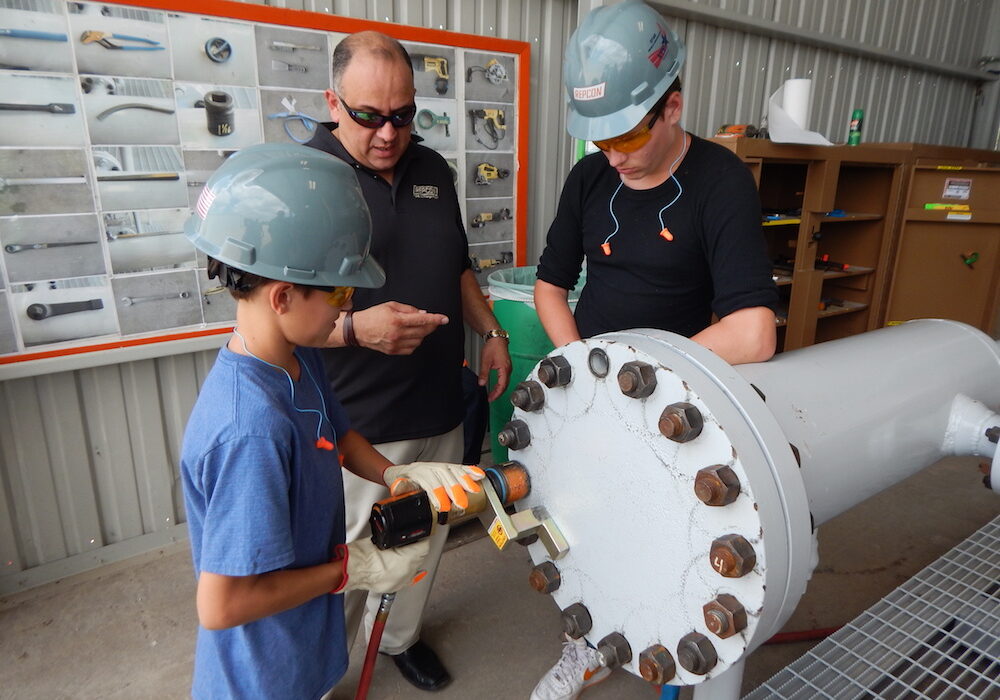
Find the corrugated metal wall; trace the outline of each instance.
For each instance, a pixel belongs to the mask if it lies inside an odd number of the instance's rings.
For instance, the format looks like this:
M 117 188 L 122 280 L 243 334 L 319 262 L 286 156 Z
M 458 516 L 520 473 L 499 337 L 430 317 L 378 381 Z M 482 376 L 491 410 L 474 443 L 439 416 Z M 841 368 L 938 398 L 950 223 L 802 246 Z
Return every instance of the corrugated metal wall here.
M 177 462 L 183 426 L 200 385 L 215 355 L 212 350 L 82 369 L 52 366 L 42 375 L 0 381 L 0 594 L 12 592 L 164 545 L 185 535 Z M 971 73 L 986 41 L 983 32 L 993 6 L 985 0 L 679 0 L 657 3 L 688 45 L 689 57 L 685 71 L 686 127 L 699 135 L 709 135 L 720 123 L 759 123 L 769 95 L 788 77 L 814 78 L 813 127 L 835 141 L 844 139 L 851 109 L 866 109 L 865 140 L 910 141 L 966 146 L 975 88 Z M 600 2 L 565 0 L 286 0 L 282 6 L 526 41 L 532 43 L 531 150 L 529 157 L 529 262 L 536 260 L 570 161 L 560 80 L 562 48 L 581 15 Z M 931 70 L 936 64 L 956 70 L 943 74 Z
M 199 387 L 214 360 L 215 350 L 170 356 L 7 380 L 0 384 L 0 531 L 0 594 L 13 592 L 186 538 L 178 464 L 182 432 Z
M 985 31 L 995 4 L 984 0 L 721 0 L 694 3 L 681 0 L 656 3 L 687 44 L 688 56 L 685 69 L 686 127 L 701 136 L 710 135 L 721 123 L 761 123 L 769 96 L 788 78 L 811 78 L 813 82 L 812 128 L 836 143 L 845 141 L 853 108 L 865 109 L 863 141 L 911 141 L 968 147 L 976 93 L 976 67 L 986 42 Z

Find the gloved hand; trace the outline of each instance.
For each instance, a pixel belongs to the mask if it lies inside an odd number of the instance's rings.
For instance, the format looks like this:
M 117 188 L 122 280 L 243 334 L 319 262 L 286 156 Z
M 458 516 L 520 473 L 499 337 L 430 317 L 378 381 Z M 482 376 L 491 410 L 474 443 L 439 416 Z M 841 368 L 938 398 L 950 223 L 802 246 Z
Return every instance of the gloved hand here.
M 341 544 L 335 547 L 335 561 L 342 561 L 344 568 L 344 578 L 340 586 L 330 592 L 337 593 L 353 590 L 365 590 L 380 593 L 396 592 L 418 581 L 427 572 L 421 572 L 420 568 L 430 548 L 430 538 L 425 538 L 411 544 L 382 551 L 369 539 L 363 539 L 345 545 Z
M 390 494 L 395 495 L 421 489 L 427 492 L 435 510 L 439 512 L 449 512 L 452 508 L 452 503 L 463 512 L 468 506 L 469 502 L 465 492 L 478 493 L 482 487 L 475 482 L 485 477 L 485 472 L 477 466 L 466 466 L 454 464 L 431 462 L 415 462 L 415 463 L 393 466 L 386 469 L 383 474 L 383 480 L 390 488 Z

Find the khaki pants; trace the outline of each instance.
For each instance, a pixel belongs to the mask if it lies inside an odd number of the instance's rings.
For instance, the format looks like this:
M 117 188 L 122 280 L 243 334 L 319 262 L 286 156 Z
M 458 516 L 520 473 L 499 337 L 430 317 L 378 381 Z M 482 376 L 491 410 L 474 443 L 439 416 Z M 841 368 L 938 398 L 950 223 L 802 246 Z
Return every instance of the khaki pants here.
M 420 582 L 398 592 L 386 625 L 379 649 L 387 654 L 400 654 L 418 641 L 424 608 L 428 599 L 448 532 L 446 526 L 437 528 L 431 539 L 431 549 L 422 566 L 428 573 Z M 462 424 L 447 433 L 434 437 L 378 444 L 373 446 L 395 465 L 415 462 L 438 462 L 461 463 L 464 439 Z M 370 537 L 369 518 L 372 504 L 388 496 L 388 488 L 360 478 L 344 470 L 344 483 L 346 518 L 346 542 Z M 363 616 L 366 644 L 379 606 L 380 594 L 362 591 L 350 591 L 345 596 L 345 618 L 347 645 L 352 644 L 357 635 Z

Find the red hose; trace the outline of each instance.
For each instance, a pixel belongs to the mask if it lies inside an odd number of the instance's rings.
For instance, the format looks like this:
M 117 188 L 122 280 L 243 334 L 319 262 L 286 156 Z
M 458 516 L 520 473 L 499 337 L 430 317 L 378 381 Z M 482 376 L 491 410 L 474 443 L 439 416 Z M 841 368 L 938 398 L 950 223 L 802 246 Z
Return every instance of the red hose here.
M 820 640 L 830 636 L 842 627 L 830 627 L 828 628 L 820 628 L 809 630 L 805 630 L 777 633 L 765 642 L 765 644 L 772 644 L 789 643 L 805 641 Z
M 395 593 L 382 594 L 377 614 L 374 621 L 356 694 L 354 700 L 366 700 L 368 691 L 370 686 L 381 640 L 391 606 L 395 597 Z

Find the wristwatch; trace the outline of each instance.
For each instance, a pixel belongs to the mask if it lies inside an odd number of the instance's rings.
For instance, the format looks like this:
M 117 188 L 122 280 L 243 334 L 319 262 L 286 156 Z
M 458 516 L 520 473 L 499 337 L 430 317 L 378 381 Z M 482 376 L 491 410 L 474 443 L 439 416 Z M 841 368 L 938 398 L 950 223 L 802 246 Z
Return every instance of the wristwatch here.
M 482 338 L 484 342 L 492 338 L 501 338 L 509 341 L 509 334 L 506 330 L 502 329 L 490 329 L 483 334 Z

